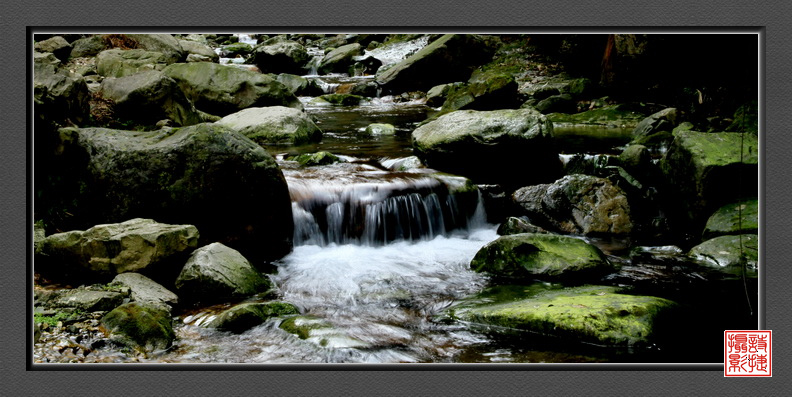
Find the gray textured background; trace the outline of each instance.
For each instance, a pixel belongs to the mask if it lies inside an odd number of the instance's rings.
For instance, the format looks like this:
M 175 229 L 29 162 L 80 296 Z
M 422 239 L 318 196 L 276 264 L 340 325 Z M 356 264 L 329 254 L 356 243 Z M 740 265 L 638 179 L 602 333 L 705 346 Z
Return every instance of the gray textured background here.
M 586 1 L 582 0 L 518 1 L 379 1 L 345 0 L 301 2 L 287 1 L 172 1 L 102 2 L 79 0 L 6 3 L 0 13 L 3 34 L 0 40 L 2 98 L 0 160 L 3 164 L 0 183 L 0 261 L 3 271 L 0 281 L 1 314 L 0 373 L 2 394 L 17 395 L 278 395 L 534 395 L 606 394 L 611 395 L 747 395 L 782 395 L 790 370 L 790 320 L 786 317 L 789 298 L 790 265 L 786 259 L 791 251 L 784 232 L 791 230 L 789 203 L 790 141 L 790 79 L 792 75 L 791 2 L 717 1 Z M 26 371 L 26 258 L 27 170 L 26 93 L 26 27 L 102 27 L 109 31 L 148 26 L 182 30 L 250 27 L 250 31 L 282 28 L 294 31 L 349 27 L 372 27 L 382 30 L 436 28 L 457 31 L 503 26 L 516 32 L 539 28 L 624 27 L 640 29 L 752 26 L 766 26 L 765 157 L 765 253 L 766 257 L 765 328 L 773 330 L 773 378 L 724 379 L 721 372 L 699 368 L 669 371 L 667 367 L 598 365 L 579 372 L 560 365 L 549 372 L 546 367 L 467 365 L 449 366 L 416 365 L 402 366 L 318 366 L 258 367 L 230 365 L 207 367 L 96 366 L 68 367 L 69 371 Z M 680 324 L 680 332 L 696 333 Z

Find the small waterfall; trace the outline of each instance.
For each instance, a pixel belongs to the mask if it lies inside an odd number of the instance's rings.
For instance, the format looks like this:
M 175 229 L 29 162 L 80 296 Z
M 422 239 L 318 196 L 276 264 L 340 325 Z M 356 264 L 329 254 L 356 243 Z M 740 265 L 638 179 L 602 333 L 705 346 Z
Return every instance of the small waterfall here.
M 295 228 L 294 240 L 296 245 L 356 244 L 370 246 L 377 246 L 396 241 L 411 241 L 430 240 L 456 230 L 485 225 L 486 216 L 478 193 L 470 192 L 454 194 L 440 180 L 429 177 L 374 184 L 370 183 L 337 185 L 318 183 L 290 183 L 290 189 L 293 199 L 293 209 Z

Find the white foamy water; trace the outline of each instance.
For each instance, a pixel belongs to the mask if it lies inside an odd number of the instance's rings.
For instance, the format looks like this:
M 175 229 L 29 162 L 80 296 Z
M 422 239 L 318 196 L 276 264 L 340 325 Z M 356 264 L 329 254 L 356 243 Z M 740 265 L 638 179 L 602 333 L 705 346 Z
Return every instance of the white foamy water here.
M 372 56 L 380 60 L 384 66 L 399 62 L 415 52 L 425 47 L 428 44 L 429 36 L 422 36 L 420 37 L 409 41 L 382 46 L 372 50 L 366 50 L 363 56 Z

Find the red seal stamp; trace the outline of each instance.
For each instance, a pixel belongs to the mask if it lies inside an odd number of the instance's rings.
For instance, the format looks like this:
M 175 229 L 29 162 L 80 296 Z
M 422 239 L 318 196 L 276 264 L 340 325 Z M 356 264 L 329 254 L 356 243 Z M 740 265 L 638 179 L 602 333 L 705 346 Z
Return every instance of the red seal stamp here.
M 724 331 L 724 377 L 772 377 L 772 372 L 771 348 L 772 342 L 772 331 L 768 330 L 756 331 Z

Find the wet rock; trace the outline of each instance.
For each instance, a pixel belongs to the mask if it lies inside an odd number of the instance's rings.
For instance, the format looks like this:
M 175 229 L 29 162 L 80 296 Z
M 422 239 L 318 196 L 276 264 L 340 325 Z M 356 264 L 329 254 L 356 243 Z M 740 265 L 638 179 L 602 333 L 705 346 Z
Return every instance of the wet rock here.
M 349 336 L 337 329 L 330 323 L 326 320 L 310 316 L 296 316 L 286 319 L 281 323 L 280 328 L 305 340 L 315 343 L 320 346 L 328 348 L 365 348 L 371 345 L 358 339 Z
M 214 50 L 204 43 L 199 42 L 190 40 L 178 40 L 179 44 L 183 50 L 187 52 L 187 58 L 191 55 L 197 55 L 202 56 L 208 58 L 212 62 L 218 62 L 219 58 L 218 54 Z
M 742 234 L 716 237 L 706 241 L 692 248 L 688 255 L 706 265 L 717 268 L 726 273 L 742 276 L 744 265 L 749 277 L 757 278 L 758 254 L 759 239 L 757 234 Z
M 204 119 L 187 98 L 175 80 L 168 77 L 161 72 L 152 70 L 129 75 L 125 77 L 104 79 L 101 86 L 101 93 L 104 98 L 113 101 L 115 115 L 122 120 L 127 120 L 146 125 L 152 125 L 163 119 L 172 120 L 176 125 L 185 126 L 201 123 Z
M 291 74 L 283 73 L 278 75 L 277 80 L 286 86 L 294 95 L 301 96 L 319 96 L 324 94 L 324 92 L 314 80 L 310 80 L 303 77 Z
M 425 168 L 417 156 L 410 156 L 408 157 L 400 158 L 382 161 L 382 165 L 388 169 L 392 171 L 406 171 L 419 168 Z
M 315 166 L 332 164 L 338 162 L 343 162 L 343 160 L 329 152 L 325 151 L 320 152 L 307 154 L 302 154 L 290 159 L 290 160 L 297 161 L 302 166 Z
M 619 156 L 619 160 L 624 168 L 629 172 L 633 173 L 640 176 L 646 174 L 651 166 L 651 156 L 647 147 L 643 145 L 632 144 L 627 146 Z
M 671 194 L 675 194 L 682 211 L 693 228 L 701 230 L 706 217 L 720 207 L 743 198 L 755 197 L 758 184 L 758 139 L 755 135 L 725 132 L 715 133 L 706 133 L 691 131 L 678 131 L 674 133 L 675 139 L 660 163 L 660 167 L 664 175 Z
M 504 222 L 506 218 L 513 211 L 513 204 L 510 195 L 507 195 L 502 186 L 489 184 L 478 184 L 478 189 L 481 194 L 481 199 L 487 215 L 487 222 L 494 224 L 498 224 Z
M 641 113 L 634 110 L 629 106 L 623 105 L 613 105 L 573 114 L 557 113 L 548 114 L 546 117 L 554 123 L 599 125 L 617 127 L 635 127 L 645 116 Z
M 133 75 L 141 71 L 160 70 L 164 69 L 168 61 L 167 57 L 163 53 L 147 51 L 139 49 L 126 50 L 118 49 L 111 49 L 100 52 L 96 58 L 97 73 L 106 77 L 121 77 Z
M 518 110 L 499 110 L 484 112 L 469 110 L 456 111 L 445 115 L 416 129 L 412 134 L 412 144 L 415 154 L 430 167 L 468 177 L 479 183 L 534 183 L 555 179 L 560 171 L 560 162 L 553 146 L 553 129 L 550 121 L 533 109 L 520 109 Z M 503 170 L 514 169 L 532 169 L 535 167 L 542 172 L 504 173 Z
M 677 124 L 678 112 L 676 108 L 667 108 L 651 115 L 640 122 L 632 132 L 632 137 L 637 138 L 647 136 L 660 131 L 671 131 Z
M 137 43 L 137 48 L 162 53 L 166 58 L 168 63 L 182 62 L 186 59 L 187 53 L 173 36 L 169 34 L 126 34 L 125 36 Z
M 34 47 L 35 51 L 46 53 L 53 53 L 55 57 L 64 62 L 68 59 L 72 50 L 71 44 L 61 36 L 57 36 L 41 41 L 35 42 Z
M 36 295 L 36 304 L 42 307 L 49 308 L 69 308 L 86 312 L 103 311 L 110 311 L 122 304 L 127 294 L 117 291 L 109 291 L 92 289 L 84 287 L 70 290 L 39 291 Z
M 290 92 L 288 88 L 269 75 L 254 72 L 234 67 L 221 65 L 213 63 L 185 63 L 169 65 L 162 72 L 177 81 L 184 92 L 197 108 L 208 113 L 224 116 L 249 107 L 276 106 L 284 106 L 302 109 L 299 100 Z
M 549 233 L 540 227 L 533 225 L 528 221 L 526 219 L 514 217 L 510 217 L 498 227 L 497 232 L 500 236 L 527 233 Z
M 447 97 L 442 106 L 440 115 L 460 109 L 487 110 L 518 108 L 520 104 L 517 100 L 517 85 L 513 75 L 495 70 L 485 72 L 475 71 L 466 85 L 457 87 L 448 91 Z
M 395 132 L 395 128 L 392 124 L 378 123 L 374 123 L 367 126 L 364 132 L 369 135 L 394 135 L 396 131 Z
M 130 291 L 130 296 L 133 301 L 142 302 L 146 302 L 163 303 L 172 306 L 178 304 L 178 298 L 175 294 L 153 280 L 139 273 L 123 273 L 118 275 L 113 279 L 112 284 L 118 284 L 128 287 Z
M 264 323 L 267 320 L 273 317 L 277 317 L 300 314 L 298 310 L 294 305 L 284 302 L 272 302 L 258 303 L 255 302 L 251 303 L 243 303 L 235 306 L 223 312 L 204 326 L 237 333 L 241 333 L 249 329 Z
M 133 302 L 119 306 L 110 312 L 101 319 L 102 326 L 109 332 L 110 338 L 129 347 L 145 351 L 151 351 L 164 350 L 171 346 L 176 337 L 173 328 L 172 316 L 166 306 L 149 303 Z
M 602 276 L 614 269 L 599 249 L 577 238 L 547 234 L 526 233 L 503 236 L 484 246 L 474 257 L 470 266 L 472 270 L 479 272 L 489 272 L 497 277 L 518 279 L 531 278 L 585 280 Z
M 482 39 L 475 35 L 452 35 L 448 34 L 439 38 L 406 59 L 385 70 L 381 69 L 377 72 L 376 82 L 382 86 L 386 93 L 396 93 L 414 90 L 426 90 L 436 85 L 468 79 L 474 68 L 489 61 L 494 51 L 486 45 Z
M 526 213 L 529 218 L 543 226 L 545 225 L 561 232 L 588 235 L 623 235 L 631 233 L 633 228 L 630 206 L 623 190 L 606 179 L 587 175 L 575 174 L 566 176 L 551 184 L 528 186 L 515 191 L 513 199 Z
M 516 301 L 498 304 L 486 304 L 475 307 L 455 310 L 453 316 L 462 320 L 540 333 L 572 340 L 607 345 L 626 345 L 647 344 L 652 342 L 657 338 L 656 325 L 676 307 L 675 303 L 666 299 L 649 296 L 628 295 L 617 293 L 617 288 L 602 286 L 583 286 L 544 292 Z
M 749 234 L 758 234 L 758 200 L 748 200 L 726 205 L 720 208 L 712 214 L 705 225 L 704 234 L 705 239 L 724 235 Z
M 281 73 L 302 74 L 309 59 L 309 55 L 303 46 L 296 42 L 287 40 L 280 40 L 276 38 L 264 42 L 255 48 L 252 55 L 252 62 L 258 66 L 262 73 Z
M 354 63 L 349 67 L 348 71 L 350 75 L 355 76 L 363 76 L 374 75 L 379 69 L 382 65 L 382 61 L 372 56 L 367 56 L 362 58 L 356 57 L 353 58 Z
M 335 94 L 326 94 L 314 99 L 315 101 L 324 102 L 335 105 L 346 106 L 355 106 L 359 104 L 366 99 L 362 96 L 350 94 L 341 94 L 337 93 Z
M 269 106 L 271 107 L 249 108 L 226 116 L 216 123 L 232 128 L 256 142 L 262 145 L 277 143 L 289 143 L 297 145 L 320 141 L 322 137 L 322 132 L 306 113 L 296 109 L 280 106 Z
M 233 43 L 233 44 L 222 45 L 220 54 L 225 58 L 233 58 L 239 56 L 245 57 L 253 52 L 253 47 L 246 43 Z
M 450 93 L 465 86 L 467 83 L 459 82 L 454 83 L 450 83 L 439 85 L 433 87 L 427 92 L 426 105 L 432 107 L 441 107 Z
M 137 215 L 172 224 L 192 224 L 202 231 L 199 243 L 224 242 L 255 260 L 280 257 L 290 251 L 293 225 L 289 195 L 283 174 L 274 159 L 261 147 L 235 131 L 217 124 L 199 124 L 178 129 L 145 132 L 123 131 L 95 128 L 73 128 L 60 130 L 59 174 L 66 182 L 50 196 L 52 201 L 37 204 L 53 206 L 37 208 L 42 213 L 57 213 L 64 210 L 73 216 L 52 218 L 50 227 L 65 230 L 83 230 L 94 225 L 129 219 Z
M 53 259 L 87 268 L 95 272 L 106 274 L 114 274 L 132 271 L 154 271 L 157 267 L 166 265 L 175 258 L 184 258 L 188 252 L 197 246 L 198 232 L 193 225 L 173 225 L 158 223 L 153 220 L 136 218 L 122 223 L 98 225 L 84 231 L 75 231 L 53 234 L 43 240 L 40 245 L 42 253 Z
M 321 61 L 318 68 L 320 74 L 339 73 L 346 73 L 354 62 L 353 57 L 362 54 L 362 49 L 360 43 L 352 43 L 341 46 L 331 51 L 324 56 Z
M 266 290 L 270 288 L 270 282 L 256 270 L 245 257 L 237 251 L 219 243 L 212 243 L 193 252 L 176 280 L 175 285 L 180 294 L 194 301 L 208 302 L 247 297 Z
M 667 246 L 642 246 L 634 247 L 630 252 L 630 259 L 633 264 L 668 265 L 683 265 L 689 263 L 689 258 L 687 258 L 681 248 L 671 245 Z

